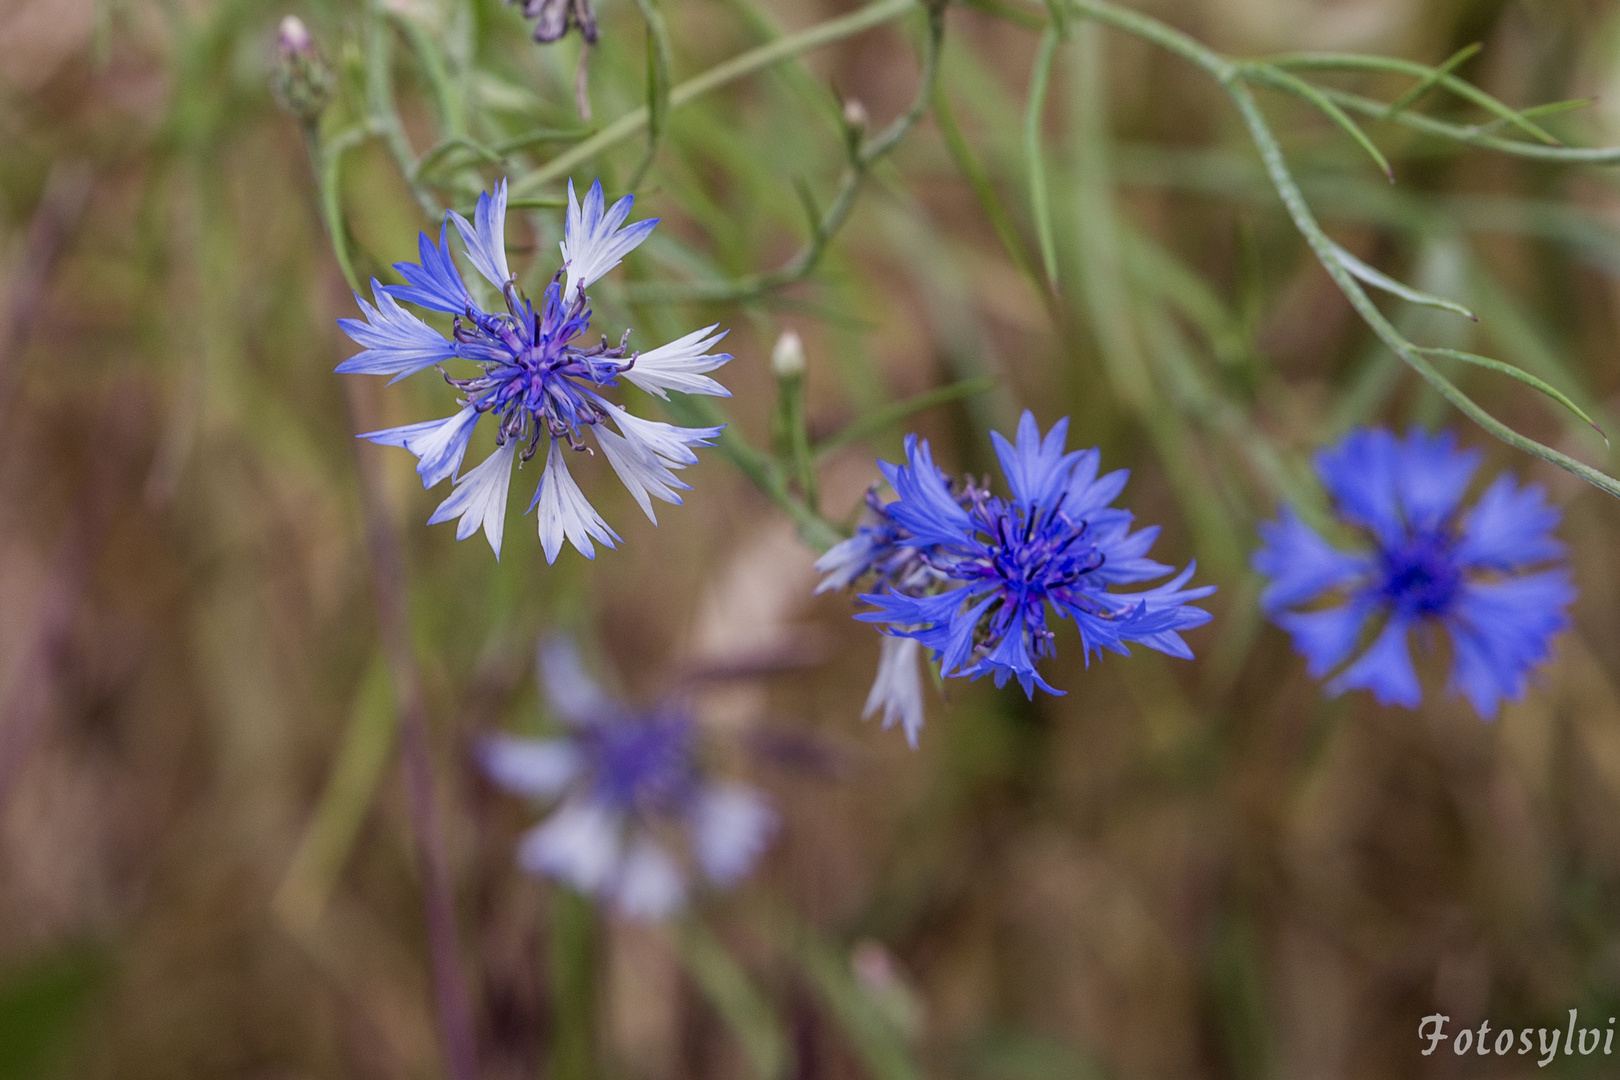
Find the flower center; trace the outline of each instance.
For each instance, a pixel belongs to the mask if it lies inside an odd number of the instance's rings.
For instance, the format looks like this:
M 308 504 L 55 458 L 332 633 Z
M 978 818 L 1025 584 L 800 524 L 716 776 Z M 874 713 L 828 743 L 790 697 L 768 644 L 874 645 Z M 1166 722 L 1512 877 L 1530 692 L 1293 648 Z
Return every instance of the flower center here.
M 1382 552 L 1382 579 L 1380 591 L 1399 613 L 1414 616 L 1436 616 L 1444 613 L 1454 601 L 1462 583 L 1462 575 L 1451 555 L 1452 537 L 1445 531 L 1418 533 L 1399 547 Z
M 457 318 L 458 355 L 482 364 L 484 374 L 470 379 L 448 379 L 480 411 L 498 415 L 497 440 L 503 444 L 511 438 L 527 443 L 522 460 L 530 460 L 544 437 L 565 438 L 575 450 L 584 448 L 579 429 L 606 419 L 606 412 L 586 394 L 583 384 L 606 386 L 635 361 L 628 349 L 628 334 L 615 348 L 604 338 L 600 344 L 584 350 L 571 344 L 588 326 L 591 313 L 582 294 L 565 309 L 560 300 L 560 284 L 551 282 L 538 312 L 509 282 L 504 292 L 509 314 L 491 316 L 469 312 L 467 321 Z
M 1038 596 L 1073 585 L 1103 565 L 1104 557 L 1098 548 L 1086 539 L 1088 528 L 1084 522 L 1077 524 L 1061 513 L 1062 498 L 1051 510 L 1034 507 L 1027 512 L 999 500 L 987 501 L 980 510 L 992 543 L 988 544 L 989 570 L 1002 579 L 1006 587 L 1023 595 Z
M 628 720 L 591 727 L 584 740 L 593 763 L 593 780 L 600 799 L 628 811 L 663 812 L 678 808 L 690 795 L 696 781 L 691 749 L 692 724 L 684 715 L 665 716 L 642 720 Z

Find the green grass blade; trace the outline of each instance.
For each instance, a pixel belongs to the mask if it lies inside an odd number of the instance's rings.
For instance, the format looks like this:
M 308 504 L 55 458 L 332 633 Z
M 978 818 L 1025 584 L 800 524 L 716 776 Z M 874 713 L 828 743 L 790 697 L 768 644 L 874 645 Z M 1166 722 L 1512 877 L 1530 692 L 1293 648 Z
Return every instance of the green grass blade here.
M 1477 322 L 1477 316 L 1462 304 L 1427 293 L 1407 285 L 1377 270 L 1337 244 L 1333 244 L 1332 249 L 1335 256 L 1343 267 L 1362 282 L 1418 305 L 1450 311 Z
M 1395 177 L 1389 161 L 1354 120 L 1319 88 L 1283 69 L 1269 64 L 1257 64 L 1244 67 L 1244 72 L 1258 75 L 1263 82 L 1277 89 L 1294 94 L 1315 107 L 1367 152 L 1393 184 Z
M 989 175 L 961 131 L 942 85 L 936 91 L 933 103 L 933 116 L 950 155 L 977 198 L 983 211 L 1016 267 L 1035 284 L 1039 295 L 1050 296 L 1010 216 L 996 193 Z
M 646 24 L 647 36 L 646 50 L 647 114 L 648 143 L 643 157 L 633 173 L 628 188 L 636 189 L 650 168 L 667 127 L 673 81 L 673 51 L 666 23 L 654 0 L 634 0 Z
M 1049 285 L 1055 288 L 1058 280 L 1056 252 L 1041 136 L 1041 126 L 1052 66 L 1060 40 L 1058 29 L 1054 24 L 1043 34 L 1031 76 L 1031 83 L 1024 120 L 1024 146 L 1032 212 L 1046 278 Z
M 816 993 L 857 1057 L 861 1060 L 872 1080 L 922 1080 L 922 1074 L 900 1032 L 896 1030 L 870 993 L 854 976 L 847 959 L 828 942 L 805 930 L 798 951 L 798 959 Z
M 671 936 L 686 970 L 697 987 L 737 1038 L 759 1080 L 779 1080 L 788 1074 L 791 1058 L 789 1045 L 781 1022 L 734 957 L 706 926 L 694 918 L 685 920 L 673 929 Z
M 393 755 L 395 743 L 395 716 L 387 662 L 380 650 L 375 652 L 357 689 L 339 750 L 323 792 L 287 871 L 272 900 L 272 910 L 293 931 L 306 931 L 319 923 Z
M 1515 379 L 1537 390 L 1558 403 L 1593 429 L 1604 439 L 1605 445 L 1609 445 L 1608 437 L 1601 427 L 1582 409 L 1563 392 L 1538 377 L 1510 364 L 1484 356 L 1450 348 L 1436 347 L 1416 347 L 1418 351 L 1425 354 L 1450 358 L 1500 373 Z

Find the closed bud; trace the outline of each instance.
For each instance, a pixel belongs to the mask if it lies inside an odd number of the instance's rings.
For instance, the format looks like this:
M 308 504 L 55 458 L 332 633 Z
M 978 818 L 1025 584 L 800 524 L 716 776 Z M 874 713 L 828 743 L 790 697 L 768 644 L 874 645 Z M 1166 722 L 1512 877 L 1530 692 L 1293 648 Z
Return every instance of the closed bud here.
M 860 100 L 855 98 L 850 98 L 844 103 L 842 116 L 845 126 L 852 132 L 858 134 L 864 133 L 870 122 L 869 114 Z
M 802 376 L 807 366 L 807 360 L 801 337 L 795 330 L 788 329 L 781 334 L 772 350 L 770 362 L 773 374 L 779 379 L 796 378 Z
M 280 24 L 278 31 L 278 59 L 272 85 L 274 95 L 282 108 L 306 125 L 315 124 L 331 100 L 333 75 L 304 22 L 295 15 L 287 15 Z

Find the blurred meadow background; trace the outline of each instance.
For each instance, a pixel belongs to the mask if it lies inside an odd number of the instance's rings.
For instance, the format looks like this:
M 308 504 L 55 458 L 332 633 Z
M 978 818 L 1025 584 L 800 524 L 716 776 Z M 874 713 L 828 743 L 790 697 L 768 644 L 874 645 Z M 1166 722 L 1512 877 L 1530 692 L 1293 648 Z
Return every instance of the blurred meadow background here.
M 853 10 L 836 0 L 603 0 L 583 119 L 574 93 L 581 38 L 537 46 L 519 12 L 492 0 L 5 0 L 0 18 L 0 1077 L 280 1079 L 444 1076 L 396 726 L 401 704 L 427 718 L 442 838 L 483 1077 L 570 1080 L 1029 1080 L 1526 1075 L 1535 1058 L 1419 1057 L 1419 1017 L 1548 1028 L 1620 1006 L 1620 503 L 1473 427 L 1372 336 L 1291 225 L 1234 108 L 1207 75 L 1148 43 L 1072 16 L 1054 48 L 1040 46 L 1048 9 L 1004 0 L 949 5 L 936 81 L 919 96 L 926 14 L 912 6 L 683 98 L 682 81 Z M 507 230 L 520 280 L 534 296 L 556 262 L 562 178 L 635 192 L 659 232 L 593 292 L 599 320 L 646 346 L 715 320 L 728 327 L 729 440 L 684 475 L 695 488 L 652 529 L 598 459 L 575 474 L 626 544 L 546 567 L 529 518 L 513 516 L 502 561 L 438 525 L 404 453 L 357 443 L 352 432 L 443 414 L 445 387 L 331 374 L 353 349 L 333 321 L 357 313 L 322 220 L 334 212 L 361 277 L 415 254 L 416 233 L 505 174 L 529 197 Z M 1154 554 L 1220 586 L 1188 664 L 1143 651 L 1084 667 L 1072 630 L 1043 672 L 1065 698 L 964 683 L 931 695 L 920 750 L 859 717 L 879 647 L 845 595 L 814 596 L 815 507 L 844 526 L 907 430 L 928 435 L 949 470 L 991 472 L 988 436 L 1028 407 L 1133 476 L 1123 504 L 1166 530 Z M 1310 450 L 1360 422 L 1443 426 L 1555 494 L 1581 592 L 1574 623 L 1528 698 L 1489 724 L 1443 693 L 1433 654 L 1421 710 L 1382 709 L 1361 693 L 1329 701 L 1255 603 L 1254 525 L 1309 480 Z M 1609 431 L 1619 410 L 1620 176 L 1610 167 L 1497 155 L 1393 124 L 1368 124 L 1398 184 L 1308 103 L 1257 90 L 1304 192 L 1335 240 L 1371 264 L 1477 311 L 1480 320 L 1379 300 L 1411 338 L 1495 356 L 1558 385 Z M 546 728 L 532 657 L 545 630 L 573 633 L 598 675 L 639 701 L 687 688 L 728 769 L 768 791 L 783 813 L 779 837 L 751 881 L 663 927 L 625 922 L 515 868 L 512 848 L 535 814 L 482 779 L 468 753 L 479 733 Z M 1460 73 L 1514 106 L 1594 97 L 1543 122 L 1574 145 L 1620 143 L 1620 5 L 1573 0 L 1146 0 L 1142 9 L 1228 55 L 1350 49 L 1436 63 L 1479 41 Z M 333 71 L 325 172 L 313 175 L 300 127 L 272 97 L 278 22 L 303 17 Z M 1605 443 L 1554 404 L 1500 374 L 1456 365 L 1443 370 L 1515 429 L 1608 471 Z M 876 133 L 915 103 L 927 113 L 849 186 L 848 124 Z M 657 143 L 643 129 L 530 177 L 650 99 Z M 768 359 L 783 330 L 803 335 L 803 399 L 782 392 Z M 1412 77 L 1323 74 L 1323 85 L 1395 100 Z M 1490 115 L 1437 95 L 1426 114 L 1477 126 Z M 1607 1060 L 1559 1057 L 1548 1073 L 1598 1076 Z M 1040 108 L 1028 110 L 1033 70 L 1049 66 Z

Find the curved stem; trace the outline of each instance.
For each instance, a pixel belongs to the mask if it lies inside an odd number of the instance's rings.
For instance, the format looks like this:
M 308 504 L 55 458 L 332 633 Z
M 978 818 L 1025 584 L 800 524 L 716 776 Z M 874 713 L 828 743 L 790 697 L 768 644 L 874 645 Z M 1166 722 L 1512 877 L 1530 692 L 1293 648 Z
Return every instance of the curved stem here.
M 1443 397 L 1489 433 L 1520 450 L 1549 461 L 1614 496 L 1620 497 L 1620 481 L 1564 454 L 1525 437 L 1492 416 L 1441 374 L 1430 361 L 1391 324 L 1335 256 L 1334 246 L 1315 219 L 1285 161 L 1280 146 L 1248 88 L 1238 82 L 1226 87 L 1248 128 L 1268 174 L 1296 226 L 1334 282 L 1378 338 L 1412 368 Z

